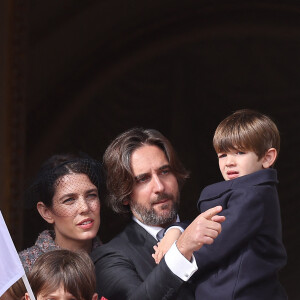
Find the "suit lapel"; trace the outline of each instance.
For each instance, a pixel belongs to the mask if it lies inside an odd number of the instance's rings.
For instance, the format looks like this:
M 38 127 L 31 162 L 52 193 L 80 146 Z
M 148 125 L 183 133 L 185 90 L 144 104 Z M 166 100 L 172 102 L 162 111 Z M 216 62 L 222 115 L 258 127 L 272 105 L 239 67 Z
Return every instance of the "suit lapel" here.
M 157 242 L 147 231 L 135 222 L 134 221 L 128 225 L 127 230 L 128 237 L 130 245 L 133 247 L 132 252 L 133 257 L 134 261 L 138 262 L 136 265 L 137 268 L 141 267 L 138 273 L 143 274 L 144 279 L 152 270 L 157 265 L 151 255 L 154 251 L 153 247 Z
M 131 255 L 132 259 L 135 263 L 135 266 L 139 275 L 144 280 L 152 271 L 157 265 L 151 255 L 154 251 L 153 247 L 157 242 L 155 238 L 151 235 L 142 227 L 138 224 L 133 221 L 128 226 L 126 230 L 130 243 L 133 247 Z M 182 299 L 186 300 L 191 299 L 195 300 L 192 286 L 188 288 L 186 283 L 184 283 L 180 290 L 178 295 L 175 299 Z

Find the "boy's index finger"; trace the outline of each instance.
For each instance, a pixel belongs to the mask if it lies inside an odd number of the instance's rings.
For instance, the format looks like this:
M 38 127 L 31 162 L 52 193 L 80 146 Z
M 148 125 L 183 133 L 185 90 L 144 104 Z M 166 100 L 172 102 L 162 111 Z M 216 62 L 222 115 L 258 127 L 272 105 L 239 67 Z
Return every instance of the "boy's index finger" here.
M 217 214 L 222 211 L 222 206 L 216 206 L 212 208 L 211 208 L 200 214 L 200 216 L 201 216 L 208 220 L 212 220 L 210 219 Z

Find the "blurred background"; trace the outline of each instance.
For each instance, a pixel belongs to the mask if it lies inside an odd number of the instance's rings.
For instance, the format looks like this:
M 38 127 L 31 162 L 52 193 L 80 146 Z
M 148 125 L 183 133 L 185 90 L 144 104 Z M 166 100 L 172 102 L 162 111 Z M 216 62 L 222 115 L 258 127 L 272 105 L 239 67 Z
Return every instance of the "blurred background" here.
M 181 219 L 194 218 L 197 214 L 196 203 L 202 188 L 208 184 L 222 180 L 212 144 L 213 133 L 219 122 L 229 114 L 240 108 L 252 108 L 270 116 L 277 124 L 282 137 L 281 151 L 276 165 L 280 182 L 278 188 L 281 203 L 284 243 L 288 253 L 288 265 L 280 272 L 280 278 L 289 295 L 289 299 L 299 299 L 300 260 L 298 254 L 300 245 L 298 212 L 300 208 L 298 178 L 300 159 L 298 152 L 300 145 L 300 5 L 299 1 L 260 1 L 142 0 L 94 0 L 76 1 L 0 0 L 0 207 L 18 250 L 31 246 L 45 225 L 36 214 L 36 209 L 24 202 L 23 193 L 44 160 L 55 153 L 83 151 L 100 160 L 109 143 L 120 133 L 132 127 L 138 126 L 158 129 L 171 140 L 184 164 L 191 172 L 191 177 L 183 189 L 181 200 Z M 119 232 L 127 221 L 115 215 L 103 205 L 102 210 L 100 236 L 105 243 Z

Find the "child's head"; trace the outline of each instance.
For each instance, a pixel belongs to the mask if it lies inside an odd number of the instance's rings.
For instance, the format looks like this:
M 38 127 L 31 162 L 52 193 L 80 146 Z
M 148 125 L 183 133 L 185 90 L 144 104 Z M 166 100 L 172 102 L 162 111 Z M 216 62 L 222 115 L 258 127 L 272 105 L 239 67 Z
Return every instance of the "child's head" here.
M 23 300 L 26 290 L 25 286 L 23 282 L 22 278 L 21 278 L 13 284 L 0 298 L 0 300 Z
M 95 293 L 96 287 L 95 271 L 93 263 L 86 252 L 74 252 L 67 250 L 55 250 L 43 254 L 35 262 L 32 269 L 29 274 L 28 277 L 32 290 L 37 300 L 47 299 L 51 299 L 88 300 L 97 300 L 97 294 Z M 26 300 L 30 300 L 27 294 L 26 295 Z
M 243 109 L 235 112 L 223 120 L 216 129 L 213 140 L 213 144 L 219 158 L 219 163 L 222 174 L 225 180 L 231 179 L 252 173 L 259 170 L 273 166 L 275 162 L 280 149 L 280 136 L 277 127 L 273 121 L 267 116 L 255 111 L 247 109 Z

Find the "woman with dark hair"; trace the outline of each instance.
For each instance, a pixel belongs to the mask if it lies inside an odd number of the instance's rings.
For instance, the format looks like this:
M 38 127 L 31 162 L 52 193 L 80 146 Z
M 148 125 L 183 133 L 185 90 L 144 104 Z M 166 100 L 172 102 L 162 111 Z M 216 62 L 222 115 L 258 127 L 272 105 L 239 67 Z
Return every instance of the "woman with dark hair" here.
M 30 271 L 37 258 L 42 254 L 49 251 L 60 249 L 67 249 L 72 251 L 83 250 L 89 253 L 95 248 L 101 245 L 101 243 L 97 236 L 100 225 L 100 203 L 99 192 L 104 197 L 104 183 L 101 165 L 98 161 L 85 156 L 78 156 L 71 154 L 61 154 L 50 157 L 42 166 L 33 183 L 29 188 L 26 194 L 27 201 L 30 201 L 37 209 L 42 218 L 48 223 L 52 225 L 53 230 L 45 230 L 39 235 L 35 245 L 19 253 L 20 258 L 26 272 Z

